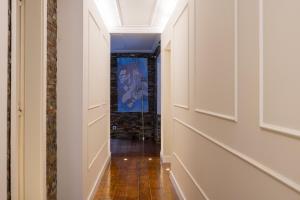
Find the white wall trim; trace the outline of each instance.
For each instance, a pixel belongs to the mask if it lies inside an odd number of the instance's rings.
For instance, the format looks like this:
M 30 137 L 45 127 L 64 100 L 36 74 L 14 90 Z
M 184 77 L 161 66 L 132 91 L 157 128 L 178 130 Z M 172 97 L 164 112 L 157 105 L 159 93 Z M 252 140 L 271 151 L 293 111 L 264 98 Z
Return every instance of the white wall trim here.
M 221 113 L 219 113 L 199 108 L 195 109 L 195 112 L 223 119 L 235 122 L 238 122 L 238 66 L 239 62 L 238 57 L 238 0 L 234 0 L 234 80 L 234 115 L 232 116 Z M 196 17 L 196 6 L 194 6 L 194 7 L 195 19 Z M 195 57 L 195 62 L 197 67 L 197 54 Z M 197 73 L 197 69 L 195 67 L 195 78 Z M 197 20 L 196 19 L 195 22 L 195 27 L 197 22 Z M 197 78 L 194 79 L 197 80 Z
M 221 148 L 254 167 L 272 178 L 282 184 L 298 193 L 300 193 L 300 184 L 281 174 L 268 167 L 248 156 L 240 152 L 221 142 L 204 133 L 188 124 L 184 122 L 177 118 L 173 118 L 173 121 L 174 120 L 186 127 L 207 140 Z
M 152 48 L 150 51 L 150 49 L 148 50 L 112 50 L 112 53 L 153 53 L 153 52 Z
M 107 114 L 106 113 L 104 114 L 92 121 L 88 123 L 88 127 L 91 126 L 97 122 L 103 119 L 103 117 L 104 119 Z
M 121 8 L 119 0 L 116 0 L 116 5 L 115 3 L 118 13 L 118 15 L 121 26 L 123 26 L 124 22 L 123 24 L 123 15 L 121 11 Z
M 161 152 L 160 154 L 161 162 L 164 163 L 171 163 L 172 156 L 170 155 L 163 155 Z
M 105 146 L 109 145 L 108 144 L 108 141 L 107 141 L 103 144 L 101 145 L 103 146 L 101 146 L 92 160 L 89 164 L 88 170 L 90 170 L 93 166 L 96 160 L 103 151 Z
M 260 126 L 261 128 L 283 134 L 289 136 L 295 137 L 300 139 L 300 130 L 290 128 L 268 123 L 264 121 L 264 0 L 259 0 L 259 75 L 259 108 Z
M 181 5 L 178 13 L 175 18 L 173 23 L 172 24 L 173 29 L 176 23 L 177 24 L 178 21 L 180 17 L 181 17 L 185 10 L 189 5 L 189 1 L 187 0 L 185 0 L 182 5 L 182 7 Z
M 111 154 L 109 153 L 108 157 L 107 157 L 105 162 L 102 168 L 98 174 L 96 181 L 89 195 L 88 196 L 87 200 L 91 200 L 95 198 L 94 197 L 101 182 L 101 180 L 104 174 L 110 163 L 111 158 Z
M 186 198 L 179 184 L 178 183 L 178 182 L 175 177 L 172 171 L 170 173 L 170 179 L 173 186 L 176 192 L 176 193 L 180 200 L 186 200 Z
M 99 108 L 106 105 L 106 103 L 102 103 L 104 104 L 98 104 L 92 105 L 87 109 L 90 110 L 94 109 Z
M 221 114 L 219 113 L 208 111 L 207 110 L 195 109 L 195 112 L 211 116 L 218 118 L 219 118 L 231 121 L 237 122 L 237 118 L 233 116 Z
M 187 173 L 189 177 L 192 181 L 193 183 L 197 188 L 203 197 L 207 200 L 209 200 L 208 196 L 207 195 L 203 189 L 201 186 L 200 188 L 200 186 L 192 175 L 183 162 L 178 155 L 174 152 L 173 154 L 176 159 L 180 164 L 183 168 L 186 173 Z
M 143 34 L 156 33 L 162 33 L 162 31 L 161 27 L 153 26 L 124 26 L 122 27 L 113 27 L 110 29 L 110 33 L 139 33 Z
M 156 0 L 155 3 L 151 9 L 152 10 L 151 14 L 152 13 L 149 18 L 148 21 L 149 19 L 148 24 L 150 26 L 152 26 L 154 19 L 155 16 L 158 12 L 158 6 L 161 0 Z
M 189 106 L 185 105 L 175 104 L 172 105 L 175 107 L 184 109 L 189 110 Z
M 173 103 L 173 106 L 179 108 L 187 110 L 189 110 L 190 104 L 190 85 L 191 87 L 190 80 L 190 55 L 189 57 L 190 49 L 190 12 L 189 3 L 187 0 L 184 5 L 180 11 L 178 15 L 175 19 L 175 21 L 172 26 L 173 30 L 172 40 L 174 41 L 174 31 L 175 27 L 183 13 L 187 10 L 188 14 L 188 36 L 188 53 L 187 51 L 188 57 L 187 70 L 188 77 L 188 81 L 187 85 L 188 89 L 187 94 L 188 92 L 187 99 L 187 105 L 179 104 L 177 103 Z M 174 80 L 175 72 L 174 67 L 171 67 L 172 69 L 172 74 Z M 172 60 L 174 59 L 174 49 L 173 49 L 171 57 Z M 175 88 L 174 85 L 174 81 L 172 81 L 172 87 Z M 174 61 L 170 61 L 172 62 Z M 172 64 L 170 65 L 172 66 Z M 174 100 L 172 101 L 174 102 Z M 174 95 L 173 96 L 174 98 Z
M 8 65 L 8 1 L 1 1 L 0 4 L 0 43 L 0 100 L 0 199 L 7 199 L 7 95 Z

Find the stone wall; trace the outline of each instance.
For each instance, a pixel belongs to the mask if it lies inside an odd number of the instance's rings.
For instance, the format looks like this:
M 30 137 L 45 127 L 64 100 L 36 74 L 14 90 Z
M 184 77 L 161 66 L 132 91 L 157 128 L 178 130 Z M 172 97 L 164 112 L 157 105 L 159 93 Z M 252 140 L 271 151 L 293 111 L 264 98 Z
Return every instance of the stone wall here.
M 8 22 L 9 26 L 8 31 L 8 70 L 8 90 L 7 109 L 7 199 L 10 200 L 11 198 L 11 148 L 10 144 L 11 140 L 11 7 L 11 0 L 8 0 L 9 9 L 8 14 Z
M 161 100 L 157 101 L 158 95 L 158 86 L 155 87 L 155 100 L 156 98 L 155 105 L 156 116 L 155 127 L 155 140 L 158 142 L 162 141 L 161 140 L 161 116 L 159 112 L 158 114 L 158 107 L 157 103 L 160 102 L 161 102 Z M 156 76 L 158 75 L 157 70 L 158 70 L 157 61 L 159 54 L 160 56 L 161 51 L 161 47 L 160 42 L 154 53 L 155 63 L 155 71 L 156 69 L 155 78 L 156 84 L 157 86 L 158 81 L 157 80 L 158 77 Z M 161 67 L 159 68 L 160 70 L 161 68 Z M 160 95 L 159 95 L 160 97 L 162 96 Z M 160 82 L 161 84 L 161 81 Z
M 144 125 L 145 135 L 146 139 L 155 139 L 156 115 L 155 86 L 156 88 L 155 67 L 155 58 L 154 54 L 138 54 L 140 53 L 132 54 L 123 54 L 112 54 L 111 59 L 111 134 L 113 138 L 124 138 L 129 139 L 134 138 L 138 138 L 142 130 L 142 113 L 123 113 L 117 112 L 118 107 L 117 80 L 117 57 L 123 57 L 148 58 L 148 88 L 149 112 L 144 113 Z
M 57 69 L 57 0 L 48 0 L 47 11 L 47 173 L 47 200 L 57 200 L 57 144 L 56 117 L 57 105 L 56 100 Z

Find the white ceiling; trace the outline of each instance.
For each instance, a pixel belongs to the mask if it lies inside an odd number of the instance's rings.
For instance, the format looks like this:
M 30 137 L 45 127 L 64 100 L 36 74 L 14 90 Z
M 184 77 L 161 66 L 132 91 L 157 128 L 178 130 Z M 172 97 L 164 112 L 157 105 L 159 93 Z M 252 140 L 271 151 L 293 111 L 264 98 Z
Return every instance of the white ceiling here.
M 160 40 L 160 34 L 112 34 L 111 37 L 111 49 L 112 53 L 153 53 L 155 50 Z
M 101 15 L 110 32 L 115 33 L 161 33 L 166 24 L 170 17 L 176 5 L 178 0 L 95 0 Z

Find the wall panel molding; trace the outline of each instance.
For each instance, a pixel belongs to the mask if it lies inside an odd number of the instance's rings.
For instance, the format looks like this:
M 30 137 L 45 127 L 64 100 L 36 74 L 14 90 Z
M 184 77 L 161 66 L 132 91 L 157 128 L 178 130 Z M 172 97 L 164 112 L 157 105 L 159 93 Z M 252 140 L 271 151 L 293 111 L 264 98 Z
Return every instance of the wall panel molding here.
M 109 154 L 106 159 L 104 164 L 99 172 L 96 180 L 94 185 L 93 185 L 92 189 L 87 198 L 87 200 L 91 200 L 95 198 L 94 197 L 97 191 L 98 186 L 99 187 L 101 180 L 102 177 L 110 163 L 111 155 Z
M 88 127 L 93 125 L 97 122 L 103 119 L 107 114 L 106 113 L 104 114 L 92 121 L 88 123 Z
M 207 140 L 226 151 L 227 152 L 235 156 L 245 162 L 251 165 L 265 174 L 269 176 L 280 183 L 289 188 L 300 194 L 300 184 L 281 174 L 268 167 L 248 156 L 240 152 L 221 142 L 217 140 L 195 128 L 185 122 L 184 122 L 177 118 L 173 118 L 173 120 L 184 126 L 190 130 L 194 133 L 197 134 Z
M 104 114 L 92 121 L 88 123 L 88 127 L 87 125 L 88 130 L 87 134 L 88 148 L 87 154 L 88 162 L 88 171 L 92 167 L 95 161 L 103 150 L 108 141 L 104 141 L 104 143 L 103 143 L 102 139 L 103 139 L 103 135 L 106 135 L 106 129 L 102 129 L 104 124 L 105 126 L 107 117 L 106 119 L 107 114 L 106 113 Z M 92 138 L 96 136 L 95 135 L 96 133 L 98 137 L 99 135 L 101 138 Z M 95 140 L 99 141 L 95 144 Z M 98 143 L 102 141 L 103 144 Z
M 101 145 L 103 146 L 101 146 L 92 160 L 89 164 L 88 170 L 90 170 L 93 166 L 96 160 L 103 151 L 106 146 L 108 145 L 108 141 L 105 141 L 107 142 L 103 142 L 105 143 Z
M 237 122 L 238 120 L 236 116 L 225 115 L 223 114 L 218 113 L 205 110 L 199 109 L 195 109 L 195 112 L 210 116 L 212 116 L 218 118 L 227 120 Z
M 102 107 L 106 105 L 106 103 L 101 103 L 103 104 L 97 104 L 89 106 L 88 110 L 91 110 Z
M 234 0 L 234 104 L 234 115 L 229 115 L 208 110 L 207 109 L 197 108 L 194 110 L 197 114 L 198 113 L 218 118 L 235 122 L 238 122 L 238 0 Z M 195 57 L 195 62 L 196 64 L 194 76 L 195 77 L 194 81 L 195 89 L 197 90 L 197 65 L 198 67 L 197 54 Z M 197 17 L 196 15 L 197 11 L 197 7 L 198 6 L 194 6 L 194 16 L 196 20 L 195 21 L 195 27 L 197 27 Z M 196 55 L 197 53 L 197 46 L 196 48 Z M 196 42 L 198 41 L 195 36 Z M 197 1 L 195 1 L 196 5 L 197 5 Z M 194 92 L 196 92 L 197 95 L 197 91 Z
M 264 18 L 264 0 L 259 0 L 259 75 L 259 105 L 259 113 L 260 127 L 264 129 L 278 133 L 280 133 L 300 139 L 300 130 L 295 129 L 287 127 L 280 125 L 273 124 L 265 121 L 265 113 L 264 106 L 265 108 L 264 101 L 264 97 L 265 93 L 264 88 L 265 83 L 264 85 L 265 79 L 264 81 L 265 69 L 264 71 L 265 61 L 264 57 L 265 53 L 264 36 L 265 35 L 264 31 L 265 27 Z
M 189 110 L 189 106 L 185 105 L 175 104 L 172 105 L 175 107 L 184 109 Z
M 107 42 L 107 39 L 102 30 L 96 16 L 94 16 L 93 12 L 89 11 L 88 24 L 88 99 L 89 105 L 88 110 L 106 105 L 107 104 L 105 95 L 101 95 L 101 92 L 98 92 L 98 96 L 95 96 L 96 92 L 95 91 L 97 84 L 100 85 L 100 87 L 105 88 L 107 78 L 105 72 L 102 67 L 105 66 L 104 63 L 105 55 L 101 45 L 102 42 Z M 97 56 L 93 53 L 99 50 L 99 55 Z M 98 47 L 94 45 L 97 43 Z M 97 87 L 99 90 L 99 86 Z M 97 71 L 98 73 L 94 72 Z
M 173 155 L 175 158 L 179 163 L 193 183 L 204 198 L 206 200 L 210 200 L 209 198 L 203 189 L 198 183 L 194 177 L 193 177 L 191 173 L 185 165 L 178 155 L 174 152 Z
M 185 196 L 183 191 L 175 177 L 173 172 L 171 170 L 169 177 L 170 175 L 170 179 L 173 186 L 176 192 L 176 193 L 178 196 L 180 200 L 186 200 L 187 198 Z
M 172 27 L 173 27 L 174 33 L 176 28 L 176 26 L 183 15 L 186 11 L 187 13 L 187 42 L 187 66 L 187 81 L 187 91 L 186 89 L 187 94 L 185 95 L 187 99 L 186 100 L 186 104 L 180 103 L 176 103 L 175 101 L 174 94 L 172 95 L 173 101 L 173 106 L 182 109 L 189 110 L 190 104 L 190 74 L 189 76 L 190 68 L 190 62 L 189 58 L 190 48 L 190 24 L 190 18 L 189 14 L 190 14 L 189 8 L 189 4 L 190 3 L 186 2 L 182 10 L 180 10 L 180 12 L 178 16 L 176 18 L 174 23 Z M 176 62 L 174 60 L 176 52 L 176 47 L 173 42 L 172 46 L 173 45 L 171 53 L 172 63 Z M 172 84 L 173 90 L 174 92 L 175 84 L 175 78 L 176 74 L 175 69 L 174 67 L 172 70 L 173 81 Z M 175 33 L 174 34 L 173 32 L 173 37 L 175 37 Z M 172 40 L 175 41 L 175 39 Z

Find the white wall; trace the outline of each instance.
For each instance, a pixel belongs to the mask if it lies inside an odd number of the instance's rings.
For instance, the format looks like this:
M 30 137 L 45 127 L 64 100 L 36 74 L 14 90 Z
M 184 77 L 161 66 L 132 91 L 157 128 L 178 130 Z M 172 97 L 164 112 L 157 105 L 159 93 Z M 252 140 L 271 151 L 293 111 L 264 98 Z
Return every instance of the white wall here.
M 24 6 L 25 13 L 24 16 L 24 23 L 26 27 L 24 31 L 24 86 L 25 84 L 24 106 L 25 110 L 24 115 L 24 131 L 25 135 L 24 140 L 24 200 L 41 200 L 46 199 L 46 195 L 47 191 L 46 186 L 46 108 L 46 85 L 47 80 L 46 75 L 47 64 L 46 46 L 47 42 L 46 35 L 46 30 L 47 13 L 45 12 L 46 8 L 46 1 L 39 1 L 39 4 L 33 0 L 28 0 Z
M 183 196 L 189 200 L 209 199 L 214 200 L 233 200 L 300 199 L 300 139 L 299 114 L 300 90 L 299 67 L 300 37 L 299 15 L 300 2 L 293 0 L 227 0 L 223 2 L 215 0 L 182 0 L 179 4 L 177 10 L 162 35 L 162 50 L 171 41 L 172 62 L 171 69 L 172 74 L 171 87 L 172 107 L 169 111 L 172 115 L 173 121 L 169 125 L 173 127 L 173 131 L 166 140 L 173 141 L 171 152 L 172 156 L 172 176 L 177 182 Z
M 99 15 L 93 0 L 79 0 L 65 1 L 58 1 L 58 112 L 58 199 L 79 199 L 92 199 L 105 168 L 110 158 L 109 141 L 109 120 L 110 116 L 109 105 L 110 100 L 109 93 L 110 55 L 110 37 Z
M 86 54 L 86 64 L 87 68 L 85 74 L 86 81 L 84 87 L 87 90 L 85 94 L 87 102 L 83 105 L 86 109 L 87 114 L 85 123 L 87 128 L 87 161 L 88 165 L 87 172 L 87 182 L 88 198 L 93 200 L 93 196 L 97 189 L 97 185 L 100 181 L 101 177 L 110 158 L 109 138 L 110 134 L 110 57 L 110 36 L 105 27 L 96 8 L 97 8 L 92 0 L 87 3 L 86 23 L 84 30 L 87 30 L 84 44 L 88 45 L 83 49 L 87 49 Z
M 0 199 L 7 199 L 7 166 L 6 168 L 7 162 L 7 84 L 8 54 L 8 1 L 0 1 L 0 95 L 0 151 Z

